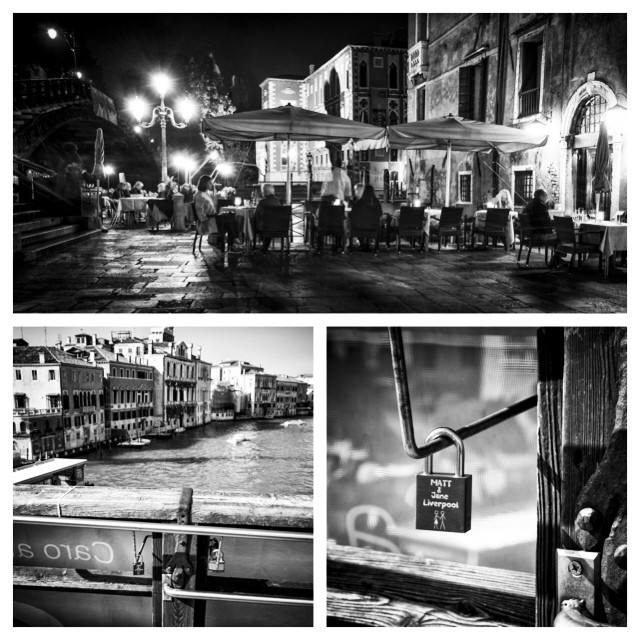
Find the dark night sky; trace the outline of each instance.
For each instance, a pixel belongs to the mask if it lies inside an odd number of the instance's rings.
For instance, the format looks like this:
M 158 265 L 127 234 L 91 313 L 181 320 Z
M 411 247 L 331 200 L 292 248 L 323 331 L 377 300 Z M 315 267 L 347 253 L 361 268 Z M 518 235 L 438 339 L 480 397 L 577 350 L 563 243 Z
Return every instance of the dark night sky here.
M 50 76 L 57 76 L 62 67 L 72 68 L 72 55 L 62 40 L 53 41 L 45 34 L 48 26 L 75 32 L 77 46 L 78 68 L 86 72 L 96 85 L 117 100 L 122 92 L 120 80 L 129 69 L 145 75 L 161 67 L 178 80 L 180 75 L 181 61 L 190 54 L 209 50 L 213 52 L 227 84 L 234 74 L 241 77 L 248 88 L 251 108 L 259 108 L 259 83 L 267 76 L 290 74 L 305 76 L 311 63 L 320 66 L 348 44 L 371 43 L 374 32 L 386 36 L 407 28 L 407 14 L 286 14 L 282 13 L 260 14 L 255 13 L 235 14 L 45 14 L 14 14 L 14 64 L 37 62 L 48 70 Z

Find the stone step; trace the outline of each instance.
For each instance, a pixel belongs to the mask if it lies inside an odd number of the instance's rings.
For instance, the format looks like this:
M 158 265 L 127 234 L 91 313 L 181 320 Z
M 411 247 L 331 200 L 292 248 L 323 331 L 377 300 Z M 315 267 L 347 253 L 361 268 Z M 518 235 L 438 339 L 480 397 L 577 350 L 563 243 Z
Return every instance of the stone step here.
M 22 247 L 43 243 L 74 234 L 80 229 L 79 225 L 59 225 L 52 228 L 25 233 L 21 235 Z
M 14 225 L 27 222 L 43 217 L 48 217 L 46 213 L 39 209 L 34 208 L 32 204 L 30 208 L 24 208 L 21 210 L 17 210 L 17 205 L 14 205 L 13 221 Z
M 52 217 L 34 218 L 28 221 L 17 223 L 15 221 L 15 214 L 14 217 L 14 221 L 13 230 L 18 232 L 24 235 L 24 234 L 41 229 L 55 227 L 61 224 L 63 218 L 57 217 Z
M 99 237 L 102 233 L 101 229 L 79 231 L 70 235 L 36 245 L 29 246 L 23 249 L 21 256 L 22 260 L 27 261 L 34 261 L 44 255 L 55 252 L 62 252 L 68 247 L 76 243 L 86 241 L 92 238 Z

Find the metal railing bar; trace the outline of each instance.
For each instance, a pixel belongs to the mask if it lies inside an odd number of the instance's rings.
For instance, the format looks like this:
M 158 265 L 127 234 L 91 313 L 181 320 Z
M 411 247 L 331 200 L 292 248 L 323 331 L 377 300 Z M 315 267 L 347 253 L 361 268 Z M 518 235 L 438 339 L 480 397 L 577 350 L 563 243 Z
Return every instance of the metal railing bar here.
M 203 536 L 222 536 L 257 539 L 270 539 L 288 541 L 313 542 L 313 533 L 290 532 L 202 525 L 181 525 L 173 523 L 141 522 L 137 521 L 79 518 L 44 516 L 13 516 L 13 523 L 18 524 L 30 524 L 54 526 L 64 526 L 82 528 L 94 528 L 118 530 L 149 532 Z
M 186 600 L 190 599 L 197 600 L 214 600 L 253 603 L 307 606 L 313 606 L 313 600 L 307 599 L 262 596 L 242 595 L 210 592 L 194 591 L 188 591 L 174 588 L 164 585 L 164 591 L 165 595 L 173 598 Z
M 439 438 L 423 446 L 418 446 L 415 439 L 413 421 L 411 409 L 402 336 L 400 327 L 389 327 L 389 334 L 399 415 L 401 424 L 403 447 L 408 456 L 415 459 L 422 459 L 446 448 L 454 444 L 450 439 Z M 456 432 L 463 440 L 479 433 L 519 414 L 536 407 L 538 402 L 537 395 L 533 395 L 456 430 Z

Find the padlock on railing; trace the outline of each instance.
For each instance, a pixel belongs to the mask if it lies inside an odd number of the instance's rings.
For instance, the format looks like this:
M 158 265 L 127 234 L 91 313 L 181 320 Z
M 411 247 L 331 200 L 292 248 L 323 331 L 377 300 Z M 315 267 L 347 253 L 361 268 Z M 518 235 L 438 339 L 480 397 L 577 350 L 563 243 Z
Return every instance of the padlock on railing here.
M 445 437 L 451 439 L 455 444 L 457 451 L 457 465 L 455 474 L 433 473 L 433 463 L 432 456 L 428 456 L 425 460 L 425 471 L 417 475 L 416 524 L 417 529 L 464 533 L 471 529 L 472 476 L 464 473 L 464 446 L 462 440 L 455 431 L 447 428 L 436 428 L 428 436 L 424 444 L 438 437 Z

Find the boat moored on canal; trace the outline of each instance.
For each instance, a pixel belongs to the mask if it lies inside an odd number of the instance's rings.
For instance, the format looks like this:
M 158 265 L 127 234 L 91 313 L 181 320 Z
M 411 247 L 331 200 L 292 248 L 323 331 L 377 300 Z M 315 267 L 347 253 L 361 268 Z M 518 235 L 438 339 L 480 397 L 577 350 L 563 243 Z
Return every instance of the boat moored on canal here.
M 65 459 L 55 458 L 39 462 L 24 465 L 13 470 L 13 485 L 31 484 L 50 485 L 73 486 L 85 486 L 84 471 L 87 459 Z

